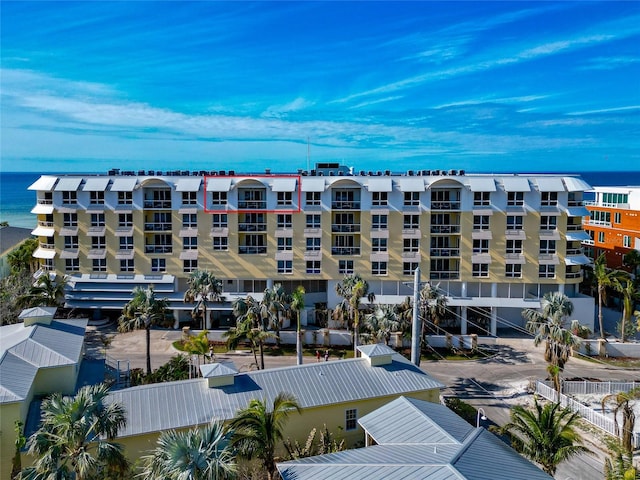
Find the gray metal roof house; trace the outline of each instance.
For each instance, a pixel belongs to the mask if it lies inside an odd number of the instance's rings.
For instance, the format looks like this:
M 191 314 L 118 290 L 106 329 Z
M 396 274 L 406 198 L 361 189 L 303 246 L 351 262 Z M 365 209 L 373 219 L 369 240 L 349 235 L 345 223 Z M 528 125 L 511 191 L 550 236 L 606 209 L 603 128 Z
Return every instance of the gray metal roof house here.
M 365 431 L 367 447 L 279 463 L 278 470 L 283 480 L 308 480 L 321 478 L 325 480 L 383 480 L 401 478 L 405 480 L 512 480 L 516 479 L 539 480 L 548 480 L 552 478 L 485 429 L 473 427 L 443 405 L 405 397 L 400 397 L 360 419 L 359 423 Z

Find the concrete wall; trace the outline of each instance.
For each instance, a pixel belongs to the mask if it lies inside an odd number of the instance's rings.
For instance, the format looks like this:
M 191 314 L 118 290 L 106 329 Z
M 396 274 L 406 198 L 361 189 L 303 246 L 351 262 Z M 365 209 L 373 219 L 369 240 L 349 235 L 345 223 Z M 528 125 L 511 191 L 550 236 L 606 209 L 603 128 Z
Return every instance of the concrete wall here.
M 636 342 L 630 343 L 632 342 L 623 343 L 615 341 L 602 342 L 597 339 L 593 340 L 583 340 L 579 348 L 579 352 L 584 355 L 597 356 L 595 355 L 617 357 L 640 358 L 640 343 Z
M 16 437 L 14 430 L 14 421 L 21 419 L 21 407 L 20 403 L 13 403 L 9 404 L 0 405 L 0 478 L 9 480 L 11 471 L 11 463 L 15 448 L 14 444 Z
M 54 392 L 60 392 L 64 394 L 73 394 L 77 380 L 77 376 L 79 369 L 79 364 L 52 368 L 43 368 L 39 369 L 34 380 L 33 389 L 34 394 L 48 394 Z

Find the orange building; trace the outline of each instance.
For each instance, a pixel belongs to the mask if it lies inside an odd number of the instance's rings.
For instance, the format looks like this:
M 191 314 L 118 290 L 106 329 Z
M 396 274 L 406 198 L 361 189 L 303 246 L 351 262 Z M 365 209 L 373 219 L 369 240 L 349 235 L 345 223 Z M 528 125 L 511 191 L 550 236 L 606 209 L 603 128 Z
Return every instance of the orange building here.
M 628 187 L 594 187 L 595 200 L 583 202 L 591 215 L 584 218 L 583 225 L 584 229 L 589 235 L 590 239 L 583 241 L 586 255 L 593 259 L 605 253 L 608 268 L 623 268 L 623 256 L 633 249 L 640 251 L 640 186 Z

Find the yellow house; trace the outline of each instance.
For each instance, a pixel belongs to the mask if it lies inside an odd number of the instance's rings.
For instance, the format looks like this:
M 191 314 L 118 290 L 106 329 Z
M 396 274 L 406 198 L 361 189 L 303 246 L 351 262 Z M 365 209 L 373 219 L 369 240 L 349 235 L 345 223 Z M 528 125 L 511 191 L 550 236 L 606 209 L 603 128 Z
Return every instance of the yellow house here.
M 25 322 L 0 327 L 0 478 L 8 478 L 10 474 L 15 438 L 14 424 L 16 420 L 25 422 L 31 402 L 35 396 L 58 392 L 73 394 L 83 354 L 83 344 L 87 320 L 52 320 L 56 308 L 36 307 L 22 312 L 20 318 Z
M 265 400 L 269 406 L 280 391 L 294 395 L 303 410 L 302 414 L 293 416 L 286 426 L 285 437 L 304 441 L 313 427 L 320 428 L 325 424 L 331 432 L 351 446 L 364 438 L 358 419 L 401 395 L 433 402 L 439 402 L 439 392 L 443 385 L 385 345 L 367 345 L 359 347 L 362 354 L 361 358 L 319 363 L 242 373 L 238 373 L 229 365 L 213 364 L 204 369 L 205 378 L 135 387 L 112 392 L 108 399 L 123 404 L 127 413 L 127 425 L 119 434 L 117 441 L 123 444 L 129 459 L 135 460 L 154 447 L 160 432 L 171 429 L 184 429 L 208 423 L 212 418 L 228 421 L 233 418 L 238 410 L 247 406 L 251 399 Z

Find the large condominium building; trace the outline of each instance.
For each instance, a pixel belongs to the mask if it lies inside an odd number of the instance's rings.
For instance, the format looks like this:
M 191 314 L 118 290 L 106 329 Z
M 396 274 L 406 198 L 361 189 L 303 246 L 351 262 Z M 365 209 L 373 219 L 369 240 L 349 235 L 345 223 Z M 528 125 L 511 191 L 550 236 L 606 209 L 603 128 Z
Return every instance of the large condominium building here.
M 315 323 L 314 307 L 332 307 L 339 302 L 334 286 L 347 274 L 358 273 L 366 280 L 378 303 L 399 303 L 411 294 L 415 268 L 421 266 L 422 280 L 434 283 L 449 298 L 450 318 L 443 323 L 462 332 L 495 333 L 499 327 L 522 326 L 521 309 L 539 306 L 544 292 L 562 291 L 574 301 L 576 318 L 592 324 L 591 299 L 581 297 L 577 289 L 582 277 L 581 266 L 589 261 L 582 251 L 581 242 L 588 238 L 582 228 L 583 192 L 592 188 L 578 177 L 554 175 L 496 175 L 466 174 L 462 171 L 354 172 L 337 164 L 318 164 L 314 170 L 291 174 L 216 172 L 111 171 L 106 175 L 44 175 L 29 188 L 37 192 L 37 203 L 32 212 L 38 215 L 38 226 L 33 232 L 41 241 L 35 256 L 41 259 L 42 270 L 70 276 L 67 306 L 119 310 L 131 297 L 132 287 L 153 285 L 158 293 L 168 298 L 177 322 L 188 319 L 191 306 L 182 302 L 189 274 L 196 269 L 207 269 L 223 280 L 225 302 L 213 307 L 213 328 L 229 321 L 232 300 L 249 294 L 259 299 L 265 288 L 279 282 L 290 291 L 300 284 L 306 288 L 304 322 Z
M 595 199 L 584 202 L 590 214 L 584 220 L 584 228 L 589 238 L 582 243 L 586 246 L 585 253 L 592 258 L 596 258 L 605 252 L 607 266 L 611 268 L 623 268 L 623 256 L 634 249 L 640 251 L 640 186 L 628 187 L 595 187 L 591 194 Z

